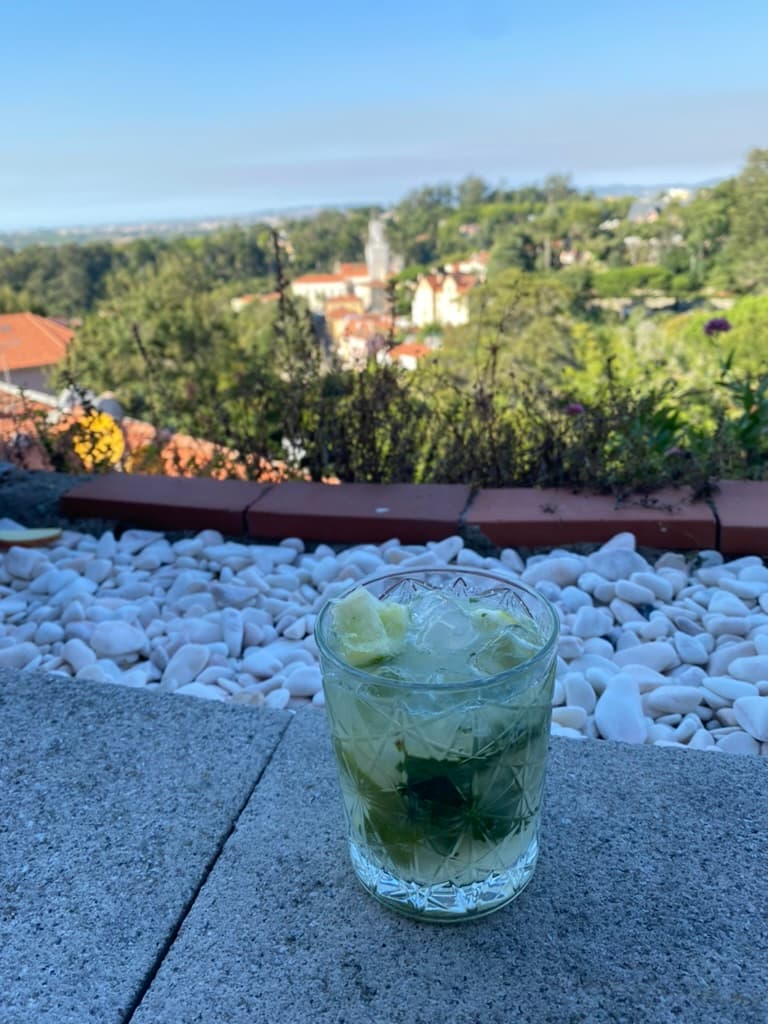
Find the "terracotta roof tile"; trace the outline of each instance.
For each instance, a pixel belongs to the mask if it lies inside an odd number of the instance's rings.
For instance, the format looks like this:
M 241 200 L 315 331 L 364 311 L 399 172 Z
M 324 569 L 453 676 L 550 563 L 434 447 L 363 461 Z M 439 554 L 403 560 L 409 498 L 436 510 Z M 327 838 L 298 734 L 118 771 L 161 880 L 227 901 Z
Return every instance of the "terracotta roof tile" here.
M 417 359 L 430 354 L 432 350 L 428 346 L 421 343 L 411 342 L 407 342 L 396 346 L 389 350 L 389 357 L 396 359 L 401 356 L 412 356 Z
M 347 278 L 348 277 L 368 277 L 368 269 L 366 263 L 340 263 L 338 272 L 340 276 Z
M 64 358 L 69 344 L 74 336 L 74 332 L 57 321 L 30 313 L 0 314 L 0 371 L 10 371 L 35 367 L 43 367 L 55 365 Z
M 294 279 L 293 284 L 315 284 L 346 283 L 344 277 L 339 274 L 316 273 L 312 274 L 306 274 Z

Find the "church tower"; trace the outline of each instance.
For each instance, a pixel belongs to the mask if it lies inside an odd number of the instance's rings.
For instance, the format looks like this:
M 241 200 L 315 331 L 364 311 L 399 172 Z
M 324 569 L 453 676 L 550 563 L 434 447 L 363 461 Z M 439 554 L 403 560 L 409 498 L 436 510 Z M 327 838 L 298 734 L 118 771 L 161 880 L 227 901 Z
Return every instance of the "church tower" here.
M 368 230 L 368 239 L 365 249 L 365 258 L 370 278 L 375 281 L 385 281 L 390 268 L 390 248 L 386 238 L 384 222 L 379 218 L 374 217 L 370 220 Z

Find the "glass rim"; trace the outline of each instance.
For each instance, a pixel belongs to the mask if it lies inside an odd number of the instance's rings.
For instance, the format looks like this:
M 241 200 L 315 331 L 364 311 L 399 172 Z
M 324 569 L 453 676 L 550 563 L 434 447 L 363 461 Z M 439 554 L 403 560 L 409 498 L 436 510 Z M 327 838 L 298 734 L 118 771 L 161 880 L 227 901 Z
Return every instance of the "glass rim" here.
M 531 586 L 501 572 L 473 567 L 449 567 L 423 567 L 370 574 L 356 581 L 351 581 L 349 586 L 332 598 L 327 599 L 317 616 L 314 627 L 314 638 L 320 653 L 341 670 L 369 686 L 387 686 L 397 690 L 438 691 L 443 692 L 451 691 L 482 690 L 509 678 L 522 675 L 549 656 L 558 639 L 560 624 L 560 617 L 551 602 Z M 483 678 L 472 678 L 452 683 L 427 683 L 396 680 L 378 675 L 363 668 L 349 665 L 330 647 L 323 635 L 332 605 L 359 587 L 366 587 L 382 581 L 424 576 L 430 574 L 480 577 L 498 582 L 532 597 L 541 604 L 549 619 L 546 640 L 534 655 L 513 667 Z

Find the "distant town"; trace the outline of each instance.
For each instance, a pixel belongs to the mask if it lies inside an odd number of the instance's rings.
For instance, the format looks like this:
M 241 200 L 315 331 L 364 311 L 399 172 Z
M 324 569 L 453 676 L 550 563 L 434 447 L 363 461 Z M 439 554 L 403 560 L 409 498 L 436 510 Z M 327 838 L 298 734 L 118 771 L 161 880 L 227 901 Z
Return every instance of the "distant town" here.
M 274 212 L 245 218 L 77 228 L 4 239 L 0 252 L 0 392 L 6 396 L 1 440 L 28 466 L 33 449 L 42 465 L 119 466 L 132 472 L 204 472 L 260 479 L 290 472 L 315 478 L 505 481 L 574 480 L 597 472 L 604 488 L 616 485 L 616 445 L 627 423 L 638 422 L 647 433 L 648 455 L 634 445 L 622 452 L 622 475 L 636 478 L 639 464 L 655 466 L 658 479 L 679 479 L 669 452 L 709 451 L 710 432 L 731 421 L 749 442 L 751 427 L 733 405 L 758 385 L 731 382 L 727 374 L 760 372 L 768 346 L 768 260 L 766 254 L 768 151 L 754 150 L 739 176 L 701 187 L 673 186 L 636 195 L 617 186 L 609 192 L 581 191 L 561 173 L 517 189 L 470 176 L 455 185 L 425 185 L 391 205 Z M 591 406 L 604 468 L 594 470 L 589 439 L 585 459 L 571 461 L 575 413 L 588 417 Z M 724 459 L 754 458 L 750 443 L 717 448 Z M 714 402 L 719 393 L 724 406 L 719 420 L 693 394 Z M 79 440 L 83 423 L 95 437 L 95 455 Z M 672 384 L 688 391 L 674 406 L 666 399 Z M 724 382 L 714 396 L 711 381 Z

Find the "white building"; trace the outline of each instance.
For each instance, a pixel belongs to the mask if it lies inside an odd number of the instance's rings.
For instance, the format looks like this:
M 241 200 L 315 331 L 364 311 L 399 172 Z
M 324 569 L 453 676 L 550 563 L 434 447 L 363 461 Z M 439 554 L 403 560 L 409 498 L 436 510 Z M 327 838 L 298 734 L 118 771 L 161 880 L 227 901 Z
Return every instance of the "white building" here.
M 339 274 L 311 273 L 297 278 L 292 282 L 291 287 L 293 294 L 305 300 L 309 308 L 313 313 L 322 314 L 326 300 L 348 294 L 350 287 L 347 279 Z
M 469 292 L 478 282 L 477 276 L 457 274 L 437 274 L 425 275 L 419 280 L 412 300 L 411 317 L 415 326 L 421 327 L 435 323 L 444 326 L 459 326 L 469 322 Z

